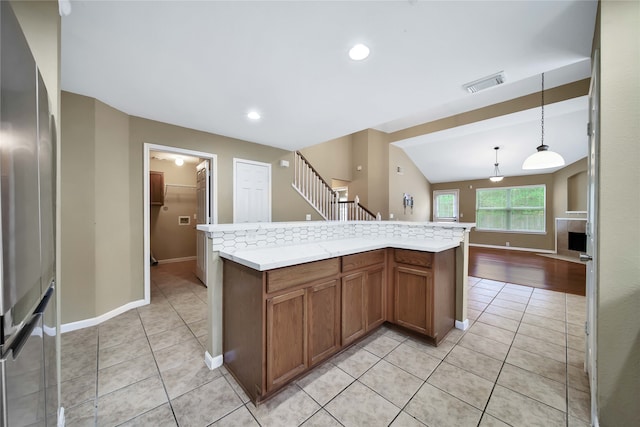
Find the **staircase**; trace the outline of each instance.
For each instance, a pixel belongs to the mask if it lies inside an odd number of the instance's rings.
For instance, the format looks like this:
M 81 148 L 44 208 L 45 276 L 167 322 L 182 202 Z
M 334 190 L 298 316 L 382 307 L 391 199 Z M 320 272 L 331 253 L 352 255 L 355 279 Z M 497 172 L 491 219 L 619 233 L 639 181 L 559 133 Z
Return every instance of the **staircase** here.
M 337 192 L 333 191 L 331 187 L 318 173 L 303 155 L 298 150 L 294 154 L 294 179 L 292 186 L 320 215 L 325 220 L 343 221 L 350 220 L 376 220 L 376 216 L 358 202 L 356 195 L 356 200 L 352 201 L 339 201 Z

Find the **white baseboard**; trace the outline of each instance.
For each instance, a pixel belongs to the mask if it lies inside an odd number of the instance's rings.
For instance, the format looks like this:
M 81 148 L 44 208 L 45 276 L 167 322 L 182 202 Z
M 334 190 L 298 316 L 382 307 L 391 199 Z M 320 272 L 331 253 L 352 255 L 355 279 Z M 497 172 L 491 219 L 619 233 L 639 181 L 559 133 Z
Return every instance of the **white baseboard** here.
M 61 325 L 61 333 L 64 333 L 97 325 L 131 309 L 143 306 L 149 304 L 143 299 L 141 300 L 133 301 L 108 312 L 97 317 L 64 324 Z
M 60 407 L 58 408 L 57 427 L 65 427 L 65 422 L 64 407 Z
M 469 328 L 469 320 L 467 319 L 463 320 L 465 321 L 460 321 L 456 320 L 455 323 L 455 328 L 458 329 L 465 331 Z
M 214 357 L 210 355 L 210 354 L 207 350 L 205 353 L 205 362 L 207 366 L 211 370 L 215 369 L 223 365 L 223 357 L 222 355 L 218 355 Z
M 190 261 L 196 260 L 198 258 L 195 256 L 191 256 L 189 257 L 174 258 L 170 259 L 158 260 L 158 264 L 165 264 L 181 262 Z
M 517 247 L 507 246 L 489 245 L 481 244 L 471 244 L 470 242 L 469 247 L 478 247 L 494 249 L 501 249 L 519 251 L 542 253 L 554 254 L 557 253 L 553 250 L 540 249 L 530 248 Z

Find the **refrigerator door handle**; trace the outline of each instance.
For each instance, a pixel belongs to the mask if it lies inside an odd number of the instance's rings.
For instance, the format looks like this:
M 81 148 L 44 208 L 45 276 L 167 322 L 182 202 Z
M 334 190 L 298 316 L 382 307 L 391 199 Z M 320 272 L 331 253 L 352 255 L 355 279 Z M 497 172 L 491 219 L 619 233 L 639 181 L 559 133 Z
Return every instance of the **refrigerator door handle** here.
M 18 357 L 22 349 L 29 338 L 36 325 L 38 325 L 55 288 L 51 285 L 36 308 L 34 313 L 26 324 L 22 327 L 6 350 L 2 353 L 2 359 L 6 359 L 8 356 L 10 351 L 12 351 L 12 356 L 14 360 Z
M 34 314 L 43 314 L 54 291 L 55 285 L 55 281 L 52 281 L 48 288 L 34 312 Z
M 42 313 L 34 313 L 29 320 L 18 333 L 4 353 L 3 352 L 2 358 L 4 359 L 8 358 L 10 350 L 12 352 L 12 356 L 14 360 L 18 357 L 22 349 L 26 343 L 36 325 L 38 325 L 42 317 Z

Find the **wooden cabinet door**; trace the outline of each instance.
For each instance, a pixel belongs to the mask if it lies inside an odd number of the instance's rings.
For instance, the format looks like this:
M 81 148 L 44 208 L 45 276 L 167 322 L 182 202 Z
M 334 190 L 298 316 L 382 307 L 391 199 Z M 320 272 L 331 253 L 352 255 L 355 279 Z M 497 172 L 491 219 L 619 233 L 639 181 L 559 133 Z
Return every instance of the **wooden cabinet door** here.
M 164 205 L 164 177 L 163 172 L 155 171 L 150 171 L 149 181 L 150 189 L 150 205 Z
M 342 315 L 342 346 L 347 345 L 362 335 L 366 332 L 365 311 L 365 272 L 360 272 L 342 277 L 342 305 L 341 309 Z
M 267 355 L 267 393 L 287 383 L 289 379 L 304 371 L 307 367 L 307 301 L 304 288 L 282 295 L 267 299 L 266 303 Z
M 395 300 L 395 322 L 400 325 L 430 336 L 432 335 L 433 325 L 432 317 L 433 297 L 433 279 L 431 271 L 401 266 L 395 268 L 394 292 Z
M 340 282 L 337 278 L 330 281 L 313 286 L 309 289 L 307 294 L 308 300 L 308 312 L 309 366 L 313 365 L 325 359 L 339 350 L 340 346 Z
M 365 306 L 366 318 L 366 331 L 370 331 L 380 325 L 385 321 L 385 269 L 383 264 L 380 267 L 367 271 L 365 283 L 366 289 L 366 302 Z

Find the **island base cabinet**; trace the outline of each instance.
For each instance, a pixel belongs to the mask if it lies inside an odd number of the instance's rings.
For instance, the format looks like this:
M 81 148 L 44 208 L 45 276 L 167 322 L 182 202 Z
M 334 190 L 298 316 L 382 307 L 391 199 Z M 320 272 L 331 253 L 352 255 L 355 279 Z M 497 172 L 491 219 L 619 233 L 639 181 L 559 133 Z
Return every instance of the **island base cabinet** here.
M 410 329 L 432 338 L 437 345 L 455 325 L 455 253 L 453 249 L 448 250 L 437 253 L 428 253 L 398 249 L 394 249 L 393 300 L 393 322 L 400 326 Z
M 383 324 L 386 320 L 385 313 L 385 296 L 386 290 L 385 281 L 386 271 L 383 265 L 368 271 L 367 271 L 365 280 L 366 312 L 366 330 L 367 332 Z
M 342 346 L 348 345 L 373 329 L 383 324 L 385 320 L 385 266 L 382 265 L 344 276 L 342 280 Z
M 301 376 L 312 367 L 321 363 L 388 321 L 433 338 L 436 345 L 453 326 L 455 310 L 455 259 L 453 250 L 435 253 L 393 249 L 395 250 L 377 250 L 261 272 L 228 260 L 224 260 L 223 280 L 223 352 L 225 365 L 254 403 L 258 404 Z
M 432 311 L 430 308 L 432 303 L 433 287 L 433 281 L 431 272 L 403 266 L 397 266 L 395 269 L 395 293 L 394 297 L 395 305 L 395 322 L 399 325 L 416 331 L 424 335 L 432 336 L 433 332 L 431 315 Z
M 307 350 L 308 346 L 307 333 L 307 303 L 306 292 L 303 288 L 283 295 L 267 299 L 266 307 L 267 341 L 267 393 L 272 391 L 287 383 L 287 381 L 307 369 Z
M 309 357 L 309 365 L 312 366 L 320 362 L 335 353 L 340 349 L 340 294 L 341 288 L 339 280 L 335 279 L 313 286 L 307 291 L 308 303 L 308 329 L 309 343 L 308 347 Z
M 344 346 L 349 344 L 365 334 L 366 330 L 365 319 L 365 272 L 360 272 L 346 276 L 342 278 L 342 345 Z

